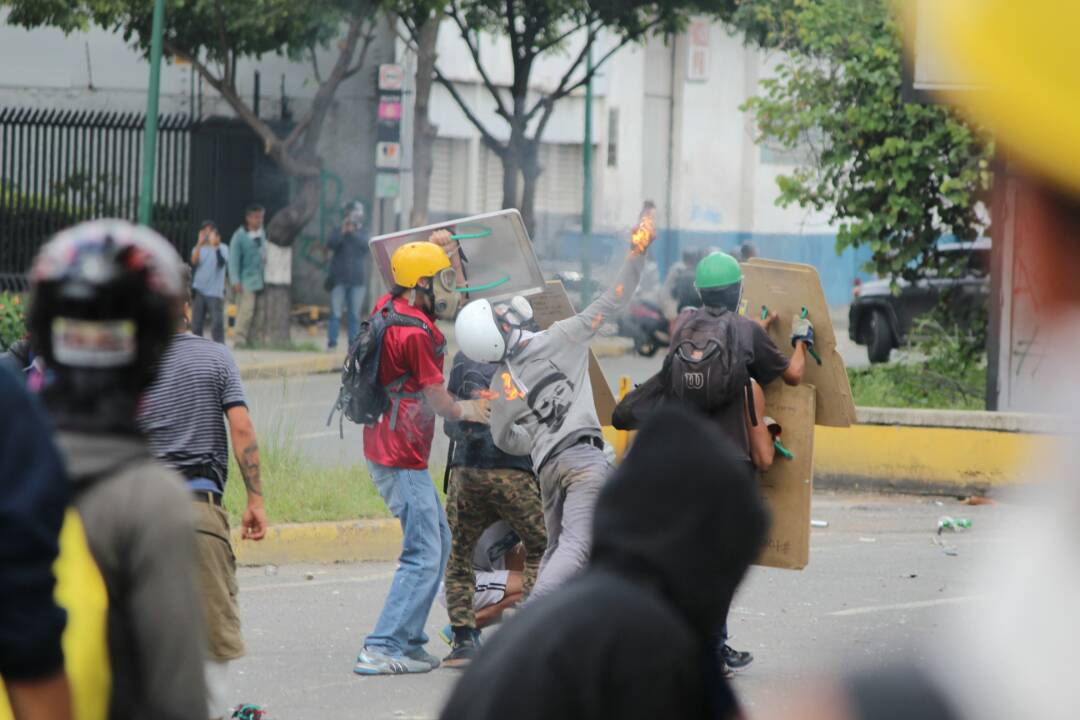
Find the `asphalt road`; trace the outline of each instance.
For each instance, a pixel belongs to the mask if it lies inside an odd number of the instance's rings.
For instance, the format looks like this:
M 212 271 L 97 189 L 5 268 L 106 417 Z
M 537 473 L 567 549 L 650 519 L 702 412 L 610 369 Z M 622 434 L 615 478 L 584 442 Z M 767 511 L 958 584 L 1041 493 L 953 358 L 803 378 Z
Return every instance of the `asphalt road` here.
M 928 498 L 829 495 L 819 493 L 814 502 L 814 517 L 831 522 L 829 528 L 813 530 L 810 567 L 800 572 L 753 568 L 737 598 L 731 615 L 732 645 L 753 651 L 757 661 L 735 677 L 735 689 L 749 709 L 758 710 L 790 696 L 793 688 L 823 674 L 871 669 L 906 658 L 918 660 L 952 651 L 936 637 L 940 629 L 967 609 L 977 591 L 969 576 L 981 559 L 991 558 L 1008 505 L 970 507 Z M 453 686 L 458 671 L 443 668 L 423 676 L 364 678 L 351 674 L 353 658 L 378 615 L 394 569 L 390 563 L 327 566 L 286 566 L 269 576 L 263 568 L 240 569 L 240 600 L 248 655 L 234 666 L 235 699 L 267 705 L 272 719 L 433 719 Z M 945 514 L 972 518 L 974 529 L 949 538 L 960 554 L 948 557 L 931 539 L 938 517 Z M 442 655 L 448 650 L 435 633 L 446 621 L 445 611 L 437 604 L 428 619 L 429 651 Z M 702 572 L 707 572 L 708 558 L 702 558 Z

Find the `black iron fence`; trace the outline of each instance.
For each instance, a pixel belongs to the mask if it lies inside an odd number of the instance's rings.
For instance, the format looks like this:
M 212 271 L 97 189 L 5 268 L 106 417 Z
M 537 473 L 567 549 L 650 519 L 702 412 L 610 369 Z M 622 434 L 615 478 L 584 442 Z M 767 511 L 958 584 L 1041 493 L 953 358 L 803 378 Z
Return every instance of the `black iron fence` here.
M 136 219 L 139 198 L 145 116 L 137 113 L 0 108 L 0 289 L 24 289 L 24 276 L 38 248 L 51 234 L 75 222 L 100 217 Z M 153 226 L 181 249 L 189 243 L 193 223 L 189 204 L 191 120 L 186 116 L 166 115 L 159 118 L 153 215 Z

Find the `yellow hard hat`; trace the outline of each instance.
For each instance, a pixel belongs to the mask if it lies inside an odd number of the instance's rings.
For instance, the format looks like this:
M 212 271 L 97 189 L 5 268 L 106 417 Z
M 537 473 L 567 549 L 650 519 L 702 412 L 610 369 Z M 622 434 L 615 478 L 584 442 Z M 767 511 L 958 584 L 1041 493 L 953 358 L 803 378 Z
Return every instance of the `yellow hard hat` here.
M 1080 47 L 1080 2 L 1069 0 L 933 0 L 919 3 L 919 11 L 932 9 L 932 22 L 920 21 L 918 48 L 931 51 L 952 75 L 972 84 L 974 88 L 943 90 L 943 95 L 991 133 L 1022 166 L 1080 195 L 1080 75 L 1076 68 Z
M 450 260 L 442 248 L 431 242 L 422 241 L 408 243 L 398 248 L 391 257 L 391 269 L 394 280 L 397 285 L 407 288 L 414 288 L 420 278 L 433 277 L 441 271 L 451 266 Z

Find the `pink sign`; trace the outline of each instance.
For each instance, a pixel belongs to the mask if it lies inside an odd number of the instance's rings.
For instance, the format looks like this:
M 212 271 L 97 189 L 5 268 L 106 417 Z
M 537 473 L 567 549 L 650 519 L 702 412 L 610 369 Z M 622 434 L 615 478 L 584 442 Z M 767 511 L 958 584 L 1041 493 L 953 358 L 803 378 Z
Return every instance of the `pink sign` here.
M 400 101 L 393 101 L 383 100 L 379 102 L 378 111 L 378 120 L 395 122 L 400 121 L 402 116 L 402 105 Z

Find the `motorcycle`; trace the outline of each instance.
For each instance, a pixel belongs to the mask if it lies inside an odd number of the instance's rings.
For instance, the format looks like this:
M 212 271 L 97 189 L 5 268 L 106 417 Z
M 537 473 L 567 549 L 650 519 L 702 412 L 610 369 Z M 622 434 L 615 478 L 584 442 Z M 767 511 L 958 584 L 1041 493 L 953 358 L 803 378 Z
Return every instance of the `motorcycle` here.
M 618 335 L 633 339 L 635 351 L 645 357 L 653 357 L 659 349 L 670 345 L 670 323 L 658 305 L 645 300 L 634 299 L 628 309 L 618 320 Z

